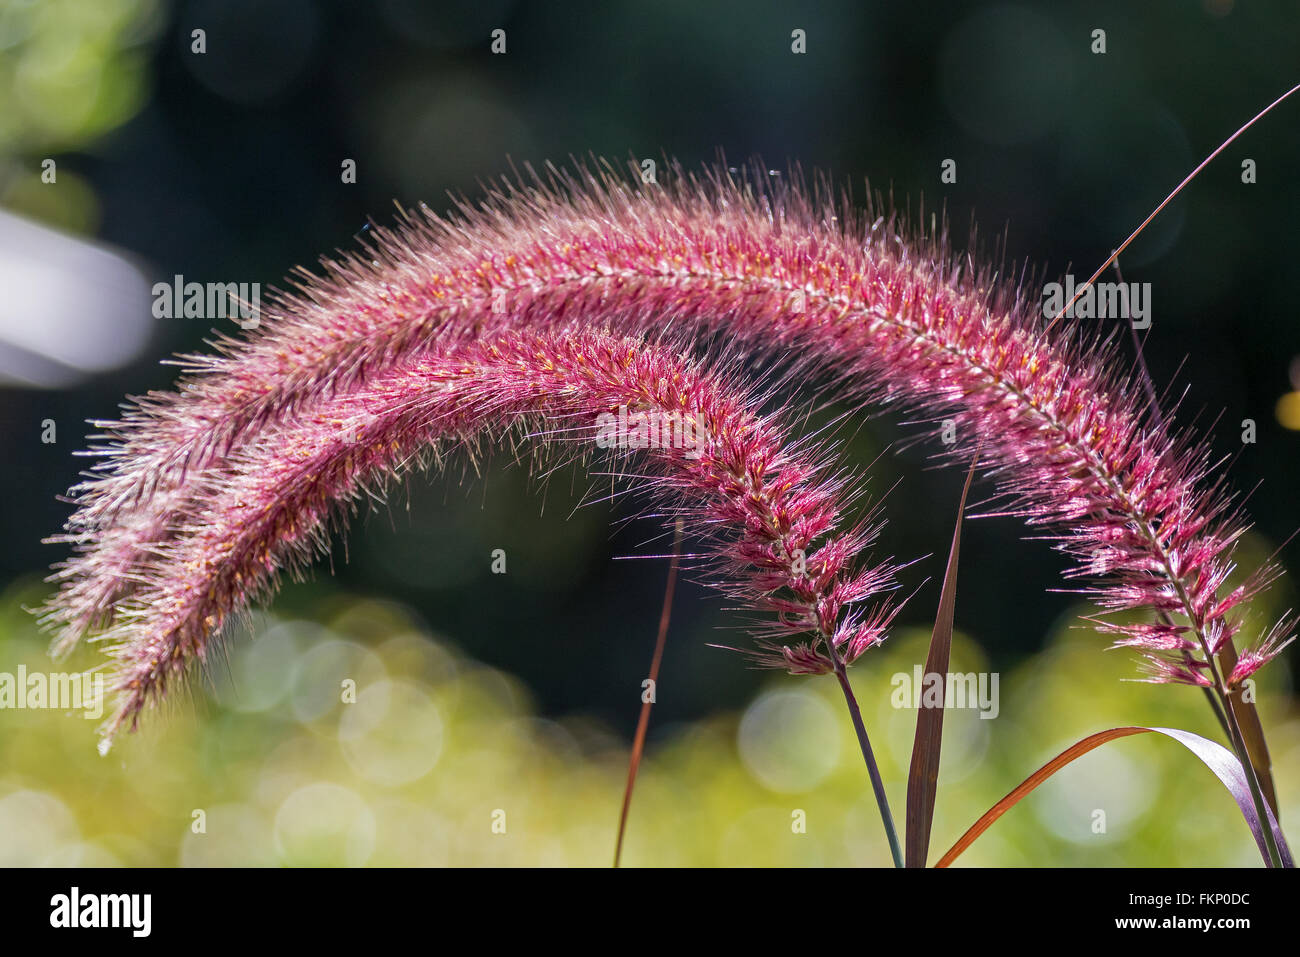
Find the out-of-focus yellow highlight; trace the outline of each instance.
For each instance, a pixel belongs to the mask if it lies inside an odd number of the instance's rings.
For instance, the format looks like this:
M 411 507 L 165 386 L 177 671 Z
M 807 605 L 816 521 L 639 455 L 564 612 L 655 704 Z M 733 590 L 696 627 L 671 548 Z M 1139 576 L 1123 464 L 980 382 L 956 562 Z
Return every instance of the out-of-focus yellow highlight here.
M 1279 399 L 1276 405 L 1275 414 L 1278 421 L 1285 429 L 1300 431 L 1300 391 L 1293 391 L 1285 394 Z

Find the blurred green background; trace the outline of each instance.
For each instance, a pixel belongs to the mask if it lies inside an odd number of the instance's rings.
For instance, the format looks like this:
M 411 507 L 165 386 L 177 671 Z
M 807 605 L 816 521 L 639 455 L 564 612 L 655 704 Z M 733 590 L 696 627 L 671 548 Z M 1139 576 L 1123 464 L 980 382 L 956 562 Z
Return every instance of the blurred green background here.
M 292 267 L 351 244 L 367 222 L 424 200 L 439 209 L 518 163 L 592 154 L 704 163 L 724 155 L 827 170 L 862 196 L 865 177 L 909 208 L 945 206 L 960 239 L 977 216 L 982 237 L 1005 236 L 1007 262 L 1087 275 L 1203 155 L 1300 76 L 1300 39 L 1294 3 L 1167 2 L 1014 5 L 824 2 L 814 10 L 772 2 L 550 4 L 212 0 L 175 4 L 126 0 L 0 1 L 0 380 L 0 492 L 5 547 L 0 554 L 0 671 L 50 667 L 29 614 L 59 549 L 40 544 L 68 515 L 56 496 L 76 480 L 85 419 L 112 417 L 123 395 L 168 386 L 174 373 L 158 359 L 202 346 L 209 323 L 154 319 L 118 286 L 97 290 L 75 256 L 43 281 L 68 292 L 66 327 L 28 282 L 34 222 L 112 258 L 117 284 L 189 279 L 277 283 Z M 434 476 L 349 530 L 347 555 L 282 594 L 249 641 L 233 635 L 229 663 L 101 760 L 90 721 L 53 712 L 0 712 L 0 863 L 607 863 L 666 570 L 664 560 L 615 561 L 665 551 L 660 529 L 621 506 L 583 505 L 587 476 L 565 470 L 541 488 L 503 461 L 474 483 Z M 1285 397 L 1300 389 L 1293 293 L 1299 281 L 1300 103 L 1288 103 L 1227 152 L 1128 251 L 1124 278 L 1155 288 L 1148 363 L 1225 456 L 1255 524 L 1248 551 L 1261 559 L 1293 533 L 1300 440 Z M 735 643 L 723 601 L 688 581 L 679 592 L 625 858 L 632 864 L 859 864 L 889 860 L 834 683 L 758 673 L 708 642 Z M 1002 714 L 991 722 L 957 710 L 949 720 L 934 843 L 936 852 L 1055 750 L 1111 724 L 1160 724 L 1215 734 L 1200 694 L 1131 683 L 1132 661 L 1077 623 L 1081 607 L 1059 593 L 1061 560 L 1011 520 L 967 523 L 957 611 L 960 669 L 1001 672 Z M 1173 741 L 1141 738 L 1106 745 L 1001 821 L 966 856 L 970 863 L 1120 865 L 1250 863 L 1257 857 L 1225 791 Z M 900 820 L 914 712 L 889 706 L 889 676 L 922 661 L 961 479 L 909 448 L 875 463 L 871 488 L 891 491 L 882 554 L 927 558 L 907 570 L 908 591 L 920 586 L 890 644 L 860 661 L 855 676 Z M 1300 813 L 1300 719 L 1292 693 L 1295 654 L 1263 672 L 1265 717 L 1287 822 Z M 846 461 L 860 469 L 913 430 L 886 415 L 844 435 Z M 1252 630 L 1294 603 L 1286 578 L 1256 607 Z M 338 675 L 359 681 L 357 705 L 338 704 Z M 489 573 L 493 548 L 506 549 L 509 574 Z M 957 184 L 939 183 L 943 159 L 958 161 Z M 489 34 L 506 30 L 507 54 L 491 55 Z M 808 833 L 791 834 L 792 810 L 807 811 Z M 808 53 L 790 53 L 794 28 L 807 31 Z M 1107 53 L 1090 53 L 1094 28 L 1107 30 Z M 1107 811 L 1107 834 L 1090 832 L 1093 810 Z M 1240 442 L 1246 418 L 1257 422 L 1258 443 Z M 356 160 L 356 184 L 340 181 L 343 160 Z M 1257 183 L 1240 181 L 1245 158 L 1257 162 Z M 506 811 L 507 834 L 490 832 L 495 809 Z M 1284 545 L 1282 563 L 1297 568 L 1300 545 Z M 191 831 L 193 810 L 206 810 L 206 834 Z M 206 53 L 192 53 L 192 30 L 205 30 Z

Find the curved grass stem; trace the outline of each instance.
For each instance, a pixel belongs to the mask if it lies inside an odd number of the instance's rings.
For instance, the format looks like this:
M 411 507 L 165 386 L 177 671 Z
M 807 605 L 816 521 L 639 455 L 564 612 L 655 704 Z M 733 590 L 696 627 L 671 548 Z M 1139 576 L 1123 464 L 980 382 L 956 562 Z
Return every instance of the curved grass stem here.
M 653 703 L 653 695 L 644 696 L 629 762 L 628 777 L 620 813 L 613 867 L 619 868 L 632 795 L 645 745 L 651 708 Z M 675 524 L 673 552 L 669 567 L 656 643 L 648 676 L 653 688 L 657 686 L 674 597 L 676 581 L 681 558 L 684 524 L 680 517 Z

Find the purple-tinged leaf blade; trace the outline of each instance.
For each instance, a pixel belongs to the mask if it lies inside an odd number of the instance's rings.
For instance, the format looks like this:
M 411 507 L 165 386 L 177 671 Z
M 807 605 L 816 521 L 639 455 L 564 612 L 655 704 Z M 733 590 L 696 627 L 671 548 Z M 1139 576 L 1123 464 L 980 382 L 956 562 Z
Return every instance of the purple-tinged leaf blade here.
M 1229 791 L 1238 805 L 1264 857 L 1268 858 L 1263 831 L 1244 771 L 1236 756 L 1226 748 L 1216 742 L 1183 730 L 1153 727 L 1148 730 L 1176 739 L 1199 757 L 1219 779 Z M 1274 812 L 1266 803 L 1265 808 L 1269 821 L 1284 867 L 1294 867 L 1294 861 Z

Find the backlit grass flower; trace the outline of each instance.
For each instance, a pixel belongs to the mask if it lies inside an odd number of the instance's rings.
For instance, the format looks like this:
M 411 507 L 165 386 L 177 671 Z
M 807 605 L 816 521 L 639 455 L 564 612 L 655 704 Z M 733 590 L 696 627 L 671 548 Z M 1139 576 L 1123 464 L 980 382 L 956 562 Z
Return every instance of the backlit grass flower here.
M 422 211 L 394 230 L 377 230 L 366 250 L 327 263 L 325 277 L 304 277 L 296 294 L 282 296 L 249 338 L 222 342 L 216 355 L 187 357 L 189 372 L 176 393 L 148 395 L 119 423 L 104 423 L 110 442 L 98 474 L 72 491 L 79 506 L 65 538 L 84 548 L 61 572 L 64 591 L 49 620 L 61 627 L 60 648 L 111 618 L 116 602 L 137 586 L 153 545 L 171 533 L 171 508 L 239 443 L 321 396 L 362 386 L 427 350 L 448 348 L 510 329 L 531 328 L 571 334 L 596 327 L 635 336 L 670 328 L 719 337 L 753 360 L 793 356 L 794 375 L 832 384 L 841 397 L 894 402 L 951 424 L 947 454 L 968 461 L 976 448 L 1010 500 L 1008 510 L 1056 532 L 1099 605 L 1110 612 L 1144 608 L 1178 616 L 1175 627 L 1109 626 L 1151 661 L 1156 679 L 1196 683 L 1202 669 L 1241 675 L 1234 643 L 1241 605 L 1270 577 L 1267 568 L 1225 595 L 1233 545 L 1242 533 L 1202 444 L 1149 415 L 1105 336 L 1077 325 L 1050 327 L 1015 287 L 950 255 L 941 237 L 916 236 L 895 222 L 833 201 L 825 188 L 805 189 L 759 172 L 677 176 L 667 187 L 583 169 L 507 187 L 451 220 Z M 1278 640 L 1253 652 L 1246 667 L 1260 667 L 1286 643 Z
M 646 462 L 635 483 L 705 543 L 713 581 L 744 607 L 771 614 L 756 655 L 769 664 L 804 673 L 828 673 L 835 658 L 849 663 L 883 638 L 894 608 L 864 604 L 894 587 L 892 565 L 857 568 L 856 559 L 875 534 L 869 525 L 842 531 L 843 482 L 829 475 L 818 452 L 790 440 L 776 423 L 752 411 L 756 399 L 730 376 L 701 368 L 670 345 L 587 333 L 565 335 L 519 331 L 414 354 L 365 379 L 312 397 L 212 463 L 168 519 L 173 534 L 149 545 L 130 594 L 115 601 L 112 625 L 104 636 L 117 663 L 118 707 L 107 728 L 107 739 L 207 655 L 212 638 L 228 617 L 270 593 L 282 571 L 301 571 L 326 546 L 334 518 L 358 501 L 377 496 L 398 476 L 515 429 L 534 442 L 562 445 L 581 456 L 595 449 L 597 429 L 615 409 L 693 420 L 700 430 L 689 446 L 666 442 L 635 450 Z

